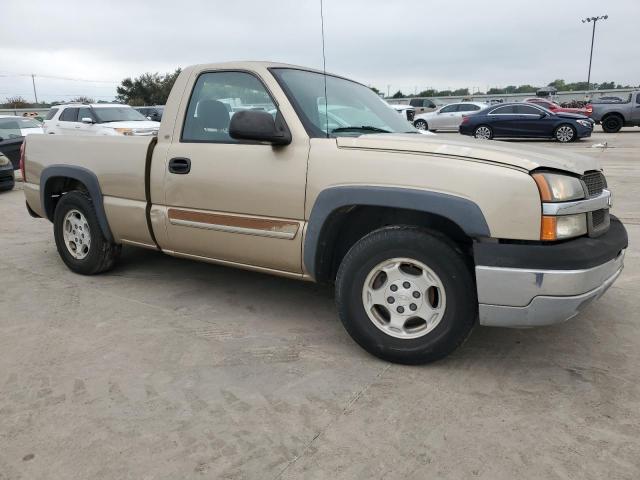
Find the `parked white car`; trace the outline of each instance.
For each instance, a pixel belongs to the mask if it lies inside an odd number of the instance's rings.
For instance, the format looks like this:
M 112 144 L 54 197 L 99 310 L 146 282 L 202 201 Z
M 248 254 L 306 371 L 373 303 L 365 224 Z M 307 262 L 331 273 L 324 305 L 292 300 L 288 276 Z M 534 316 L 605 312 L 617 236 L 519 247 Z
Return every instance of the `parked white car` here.
M 24 136 L 31 134 L 40 134 L 44 133 L 43 126 L 40 122 L 28 117 L 13 116 L 5 115 L 0 115 L 0 131 L 10 131 L 13 135 Z M 12 135 L 0 135 L 0 136 L 8 138 Z
M 142 136 L 157 135 L 160 126 L 159 122 L 149 120 L 140 113 L 128 105 L 114 104 L 71 104 L 52 107 L 44 122 L 45 133 L 50 134 L 79 135 L 113 135 Z
M 454 103 L 443 106 L 432 112 L 425 113 L 416 115 L 413 123 L 416 128 L 420 130 L 428 130 L 432 131 L 439 130 L 453 130 L 457 131 L 460 124 L 464 116 L 477 112 L 489 106 L 479 102 L 461 102 L 459 103 Z

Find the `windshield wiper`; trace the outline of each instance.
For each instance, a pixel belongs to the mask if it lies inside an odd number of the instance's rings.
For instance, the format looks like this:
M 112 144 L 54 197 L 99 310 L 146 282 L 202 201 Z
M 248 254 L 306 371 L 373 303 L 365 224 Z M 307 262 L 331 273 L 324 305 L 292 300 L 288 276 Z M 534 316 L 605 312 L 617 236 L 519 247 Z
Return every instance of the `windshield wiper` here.
M 390 131 L 376 127 L 372 126 L 349 126 L 345 127 L 341 127 L 333 129 L 331 133 L 337 132 L 357 130 L 367 131 L 379 133 L 391 133 Z

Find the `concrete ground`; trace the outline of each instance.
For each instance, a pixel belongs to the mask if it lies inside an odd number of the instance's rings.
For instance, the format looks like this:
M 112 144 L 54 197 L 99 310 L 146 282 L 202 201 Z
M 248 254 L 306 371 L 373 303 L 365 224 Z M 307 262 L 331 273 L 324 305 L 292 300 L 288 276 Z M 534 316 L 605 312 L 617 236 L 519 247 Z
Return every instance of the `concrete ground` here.
M 477 327 L 466 344 L 444 361 L 421 367 L 396 366 L 373 358 L 352 342 L 338 321 L 330 288 L 174 258 L 127 247 L 117 268 L 108 274 L 87 278 L 70 273 L 57 256 L 50 223 L 28 217 L 21 190 L 0 194 L 0 479 L 301 479 L 609 479 L 640 479 L 640 198 L 640 128 L 613 135 L 595 134 L 593 138 L 567 146 L 549 142 L 537 142 L 555 151 L 574 150 L 601 159 L 615 196 L 613 211 L 625 221 L 631 238 L 624 274 L 602 299 L 566 324 L 527 331 Z M 605 139 L 608 149 L 590 148 Z

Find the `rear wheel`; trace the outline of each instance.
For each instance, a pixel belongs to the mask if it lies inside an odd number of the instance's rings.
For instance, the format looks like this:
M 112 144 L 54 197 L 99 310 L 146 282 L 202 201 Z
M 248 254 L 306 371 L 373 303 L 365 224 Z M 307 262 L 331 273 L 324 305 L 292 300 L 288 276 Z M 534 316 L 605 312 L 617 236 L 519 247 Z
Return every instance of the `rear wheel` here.
M 489 126 L 485 125 L 479 125 L 474 131 L 474 137 L 478 139 L 489 139 L 493 138 L 493 134 L 492 130 Z
M 121 246 L 108 241 L 101 230 L 92 200 L 87 194 L 77 191 L 64 194 L 56 206 L 54 217 L 54 236 L 58 252 L 65 264 L 74 272 L 87 275 L 103 272 L 112 268 L 119 255 Z
M 623 121 L 621 117 L 617 115 L 609 115 L 604 118 L 601 123 L 603 131 L 607 133 L 616 133 L 621 129 L 623 125 Z
M 367 351 L 385 360 L 407 364 L 427 363 L 446 356 L 464 341 L 474 325 L 477 313 L 477 303 L 474 282 L 463 255 L 443 238 L 415 227 L 388 227 L 373 232 L 358 241 L 349 251 L 341 263 L 336 282 L 336 300 L 341 321 L 352 338 Z
M 426 121 L 422 119 L 418 119 L 414 121 L 414 126 L 416 129 L 423 130 L 428 130 L 428 125 Z
M 568 124 L 563 124 L 556 128 L 554 133 L 554 137 L 561 143 L 567 143 L 572 141 L 576 139 L 576 131 L 574 127 Z

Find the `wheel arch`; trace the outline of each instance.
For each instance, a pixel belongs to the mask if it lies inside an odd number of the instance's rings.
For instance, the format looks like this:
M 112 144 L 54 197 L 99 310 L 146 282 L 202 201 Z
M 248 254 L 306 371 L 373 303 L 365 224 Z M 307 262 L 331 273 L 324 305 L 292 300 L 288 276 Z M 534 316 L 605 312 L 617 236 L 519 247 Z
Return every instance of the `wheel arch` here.
M 43 169 L 40 178 L 40 197 L 42 209 L 49 220 L 53 221 L 55 209 L 60 196 L 68 192 L 75 190 L 83 191 L 88 194 L 94 205 L 95 209 L 102 232 L 108 241 L 113 242 L 113 236 L 109 226 L 104 208 L 102 192 L 96 175 L 88 169 L 79 166 L 59 165 L 52 165 Z
M 414 225 L 428 228 L 446 236 L 460 247 L 470 246 L 473 238 L 490 237 L 490 231 L 481 209 L 472 201 L 458 196 L 424 190 L 393 187 L 365 186 L 342 186 L 328 188 L 319 194 L 311 211 L 304 239 L 303 260 L 306 271 L 311 277 L 320 282 L 332 281 L 340 260 L 352 245 L 360 238 L 375 229 L 394 224 Z

